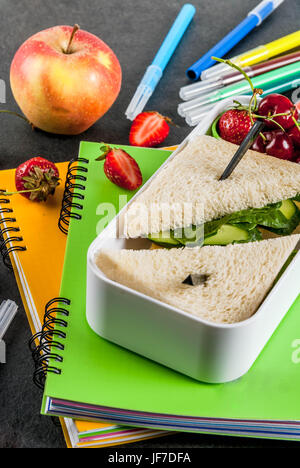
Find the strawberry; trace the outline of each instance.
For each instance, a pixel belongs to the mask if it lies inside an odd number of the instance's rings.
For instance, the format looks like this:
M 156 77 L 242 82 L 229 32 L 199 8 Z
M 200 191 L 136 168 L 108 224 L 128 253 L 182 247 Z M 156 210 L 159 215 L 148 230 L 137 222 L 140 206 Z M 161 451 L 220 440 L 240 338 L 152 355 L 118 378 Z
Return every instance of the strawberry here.
M 249 114 L 246 110 L 230 109 L 223 114 L 219 120 L 218 125 L 219 134 L 221 138 L 227 141 L 231 142 L 235 144 L 240 145 L 248 133 L 252 125 Z
M 143 181 L 141 171 L 136 161 L 125 151 L 119 148 L 111 148 L 106 145 L 100 148 L 103 153 L 97 160 L 105 160 L 104 165 L 104 171 L 108 179 L 115 184 L 122 188 L 130 190 L 135 190 L 140 187 Z
M 16 169 L 15 176 L 15 184 L 18 192 L 16 192 L 33 201 L 46 201 L 48 196 L 54 194 L 56 188 L 59 184 L 59 172 L 55 164 L 41 157 L 35 157 L 23 163 Z
M 140 113 L 133 121 L 130 131 L 129 138 L 130 145 L 135 146 L 151 147 L 156 146 L 160 144 L 167 138 L 170 129 L 169 124 L 172 121 L 167 117 L 165 117 L 155 111 L 149 111 Z

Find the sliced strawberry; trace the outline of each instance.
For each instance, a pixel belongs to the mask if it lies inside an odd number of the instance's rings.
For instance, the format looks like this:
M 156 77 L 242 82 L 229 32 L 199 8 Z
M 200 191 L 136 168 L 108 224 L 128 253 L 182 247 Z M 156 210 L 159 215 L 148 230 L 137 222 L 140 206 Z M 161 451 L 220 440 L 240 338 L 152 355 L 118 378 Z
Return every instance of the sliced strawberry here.
M 137 163 L 128 153 L 123 150 L 119 148 L 111 148 L 108 146 L 102 146 L 101 149 L 103 153 L 97 160 L 101 160 L 105 159 L 104 166 L 104 171 L 108 179 L 115 184 L 125 189 L 131 190 L 135 190 L 142 185 L 143 180 L 141 171 Z
M 166 139 L 168 135 L 170 130 L 169 123 L 171 122 L 169 118 L 165 117 L 154 111 L 149 111 L 147 112 L 143 112 L 138 115 L 133 122 L 130 131 L 129 139 L 130 145 L 134 146 L 151 147 L 156 146 L 160 144 Z

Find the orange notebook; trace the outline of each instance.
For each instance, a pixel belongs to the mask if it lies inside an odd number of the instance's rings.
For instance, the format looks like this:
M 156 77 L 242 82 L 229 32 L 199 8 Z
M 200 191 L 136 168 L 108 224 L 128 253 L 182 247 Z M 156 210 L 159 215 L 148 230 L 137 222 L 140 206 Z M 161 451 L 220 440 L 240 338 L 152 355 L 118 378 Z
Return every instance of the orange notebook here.
M 12 265 L 20 293 L 33 335 L 41 330 L 46 303 L 59 295 L 60 286 L 67 236 L 59 230 L 58 224 L 68 166 L 68 162 L 57 164 L 62 181 L 54 196 L 49 198 L 47 203 L 34 203 L 19 195 L 15 195 L 9 198 L 0 197 L 0 230 L 3 238 L 0 242 L 0 251 L 7 266 Z M 67 418 L 60 419 L 66 442 L 68 447 L 107 447 L 170 434 L 165 432 L 138 428 L 130 428 L 109 424 L 103 424 L 81 421 L 77 421 Z M 0 190 L 15 191 L 14 170 L 0 171 Z

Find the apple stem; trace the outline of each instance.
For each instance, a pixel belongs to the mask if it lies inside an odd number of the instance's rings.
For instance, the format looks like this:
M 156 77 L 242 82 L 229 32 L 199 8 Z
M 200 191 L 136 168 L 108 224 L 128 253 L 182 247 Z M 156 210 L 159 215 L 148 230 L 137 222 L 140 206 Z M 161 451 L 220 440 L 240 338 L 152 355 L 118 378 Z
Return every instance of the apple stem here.
M 77 24 L 75 24 L 73 28 L 69 42 L 67 48 L 65 52 L 66 54 L 70 54 L 71 53 L 70 50 L 74 37 L 76 33 L 80 28 L 81 27 Z
M 28 123 L 30 124 L 29 120 L 24 116 L 16 112 L 8 110 L 0 110 L 0 113 L 7 113 L 11 115 L 14 115 L 24 120 Z

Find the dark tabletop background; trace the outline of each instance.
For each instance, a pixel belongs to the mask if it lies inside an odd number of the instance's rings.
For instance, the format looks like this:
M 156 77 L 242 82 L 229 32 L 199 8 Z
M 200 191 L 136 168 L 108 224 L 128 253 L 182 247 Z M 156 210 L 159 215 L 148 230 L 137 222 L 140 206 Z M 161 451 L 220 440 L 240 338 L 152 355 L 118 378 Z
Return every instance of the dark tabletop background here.
M 100 141 L 128 144 L 129 121 L 125 118 L 124 113 L 144 71 L 151 62 L 164 37 L 184 2 L 180 0 L 53 0 L 47 2 L 40 0 L 0 0 L 0 79 L 5 80 L 7 87 L 7 103 L 0 105 L 0 109 L 18 110 L 9 88 L 9 70 L 11 61 L 18 47 L 29 37 L 40 30 L 59 24 L 80 24 L 81 28 L 99 36 L 114 50 L 120 61 L 123 71 L 123 86 L 117 101 L 106 115 L 83 135 L 72 137 L 55 136 L 38 131 L 33 132 L 22 120 L 8 115 L 2 115 L 0 119 L 0 170 L 14 168 L 26 159 L 39 155 L 58 162 L 69 160 L 77 155 L 79 140 Z M 32 383 L 32 359 L 27 345 L 30 335 L 30 331 L 13 274 L 0 263 L 0 301 L 9 298 L 19 303 L 19 311 L 5 337 L 7 348 L 7 363 L 0 365 L 0 447 L 17 448 L 29 447 L 56 448 L 66 447 L 61 429 L 55 426 L 50 418 L 40 415 L 41 393 Z M 166 145 L 179 143 L 191 130 L 177 114 L 178 94 L 179 88 L 189 82 L 185 76 L 185 70 L 236 25 L 260 0 L 195 0 L 196 14 L 185 36 L 171 60 L 162 79 L 147 106 L 148 110 L 156 110 L 172 118 L 179 127 L 172 127 Z M 276 441 L 191 434 L 178 434 L 170 437 L 132 444 L 124 447 L 180 448 L 197 447 L 294 447 L 297 443 Z M 295 31 L 299 26 L 299 0 L 286 0 L 282 6 L 259 27 L 232 50 L 231 56 Z

